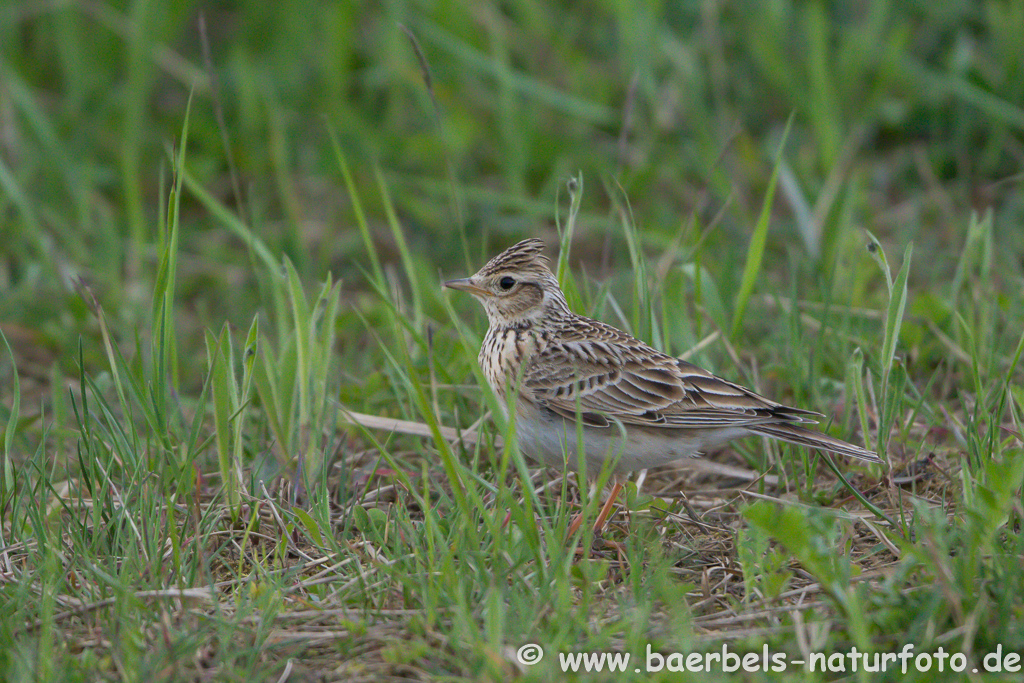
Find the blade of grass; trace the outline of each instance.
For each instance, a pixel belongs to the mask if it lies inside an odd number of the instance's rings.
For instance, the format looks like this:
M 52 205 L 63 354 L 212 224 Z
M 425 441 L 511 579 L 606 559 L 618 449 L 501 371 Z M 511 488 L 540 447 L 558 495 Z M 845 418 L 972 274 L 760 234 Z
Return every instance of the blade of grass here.
M 882 363 L 882 373 L 881 384 L 883 397 L 888 387 L 892 366 L 895 359 L 895 352 L 898 342 L 907 300 L 907 281 L 909 274 L 913 244 L 907 244 L 902 265 L 892 286 L 886 317 L 884 337 L 881 357 Z
M 244 467 L 243 457 L 244 437 L 246 425 L 246 412 L 250 402 L 253 385 L 252 381 L 254 368 L 259 349 L 259 315 L 255 316 L 248 332 L 243 350 L 242 367 L 242 378 L 240 390 L 235 406 L 233 441 L 232 466 L 239 482 L 242 482 Z M 234 376 L 230 379 L 234 383 Z
M 352 205 L 352 209 L 371 264 L 374 283 L 383 291 L 387 285 L 379 257 L 374 246 L 366 218 L 355 182 L 350 170 L 336 133 L 333 127 L 328 125 L 327 129 L 329 134 L 336 161 L 341 171 Z
M 570 204 L 568 217 L 563 228 L 561 221 L 561 212 L 556 209 L 555 214 L 556 229 L 559 236 L 559 253 L 556 268 L 556 276 L 560 284 L 564 281 L 569 269 L 569 260 L 570 248 L 581 204 L 584 185 L 582 171 L 572 177 L 565 183 L 570 199 Z
M 401 226 L 395 211 L 383 176 L 379 168 L 376 171 L 378 185 L 385 210 L 386 218 L 396 244 L 399 250 L 399 254 L 411 289 L 413 301 L 413 314 L 412 319 L 414 328 L 422 329 L 423 313 L 422 298 L 417 283 L 416 270 Z
M 165 222 L 158 231 L 160 260 L 155 281 L 150 313 L 153 330 L 151 344 L 151 351 L 153 362 L 153 376 L 158 387 L 165 388 L 169 382 L 171 390 L 176 392 L 179 388 L 176 346 L 174 302 L 175 298 L 178 250 L 182 175 L 186 157 L 192 96 L 190 91 L 183 118 L 180 147 L 176 159 L 172 158 L 173 165 L 176 170 Z M 161 422 L 165 422 L 167 391 L 155 391 L 154 395 L 156 402 L 155 409 L 160 417 Z
M 284 262 L 294 325 L 294 345 L 297 355 L 297 367 L 293 382 L 297 384 L 298 406 L 298 416 L 297 427 L 299 434 L 298 452 L 304 460 L 309 454 L 309 450 L 312 446 L 308 433 L 310 422 L 309 386 L 311 366 L 309 345 L 312 333 L 312 315 L 298 274 L 290 260 L 286 256 Z
M 660 340 L 651 338 L 655 321 L 654 308 L 651 303 L 651 292 L 646 259 L 643 254 L 639 236 L 628 197 L 620 185 L 616 193 L 608 192 L 613 200 L 613 207 L 619 219 L 619 223 L 626 241 L 633 273 L 633 301 L 632 332 L 639 337 L 660 346 Z
M 869 239 L 868 252 L 878 265 L 886 279 L 887 289 L 890 299 L 892 293 L 893 283 L 891 273 L 884 250 L 875 236 L 869 230 L 865 230 Z
M 881 374 L 880 390 L 881 406 L 879 428 L 878 451 L 880 457 L 886 457 L 891 425 L 902 397 L 895 392 L 890 391 L 891 377 L 907 300 L 907 283 L 911 261 L 913 244 L 908 242 L 904 255 L 903 262 L 895 280 L 892 279 L 887 259 L 880 243 L 870 231 L 866 231 L 870 241 L 867 249 L 885 276 L 889 296 L 880 358 Z
M 268 273 L 278 273 L 278 262 L 273 253 L 259 237 L 244 223 L 222 203 L 209 193 L 186 168 L 180 169 L 183 182 L 200 204 L 227 228 L 253 250 Z
M 17 429 L 20 412 L 21 390 L 18 370 L 15 357 L 6 337 L 0 329 L 0 337 L 6 348 L 8 357 L 11 363 L 12 389 L 10 393 L 12 404 L 4 435 L 4 447 L 2 467 L 0 467 L 0 528 L 3 528 L 4 516 L 8 506 L 8 500 L 15 492 L 14 469 L 12 455 L 14 439 Z
M 880 508 L 865 497 L 863 493 L 853 486 L 845 476 L 829 454 L 823 451 L 819 451 L 828 468 L 834 473 L 848 491 L 852 493 L 857 500 L 878 517 L 886 521 L 890 527 L 903 533 L 906 531 L 899 525 Z
M 872 450 L 871 433 L 869 429 L 869 414 L 866 394 L 864 386 L 864 358 L 863 353 L 859 347 L 854 350 L 848 366 L 848 380 L 854 389 L 855 404 L 860 422 L 862 437 L 868 450 Z M 885 453 L 879 453 L 879 456 L 885 459 Z
M 232 411 L 232 392 L 230 372 L 230 336 L 225 322 L 218 337 L 207 330 L 206 339 L 208 367 L 211 377 L 214 423 L 219 472 L 221 476 L 223 489 L 232 517 L 236 518 L 240 505 L 239 481 L 232 463 L 230 419 Z
M 776 187 L 782 167 L 782 156 L 795 116 L 795 112 L 789 117 L 781 139 L 773 171 L 768 184 L 761 210 L 747 252 L 747 257 L 743 272 L 740 286 L 735 302 L 730 338 L 735 339 L 742 325 L 746 308 L 752 293 L 761 268 Z

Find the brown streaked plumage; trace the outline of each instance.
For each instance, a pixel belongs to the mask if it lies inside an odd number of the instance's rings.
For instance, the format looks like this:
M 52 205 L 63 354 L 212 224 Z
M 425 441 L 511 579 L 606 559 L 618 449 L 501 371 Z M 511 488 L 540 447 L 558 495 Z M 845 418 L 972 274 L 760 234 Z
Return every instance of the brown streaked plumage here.
M 783 405 L 686 362 L 667 355 L 615 327 L 572 313 L 542 253 L 544 245 L 539 239 L 526 239 L 494 257 L 472 277 L 445 282 L 446 287 L 470 292 L 483 304 L 490 324 L 479 353 L 479 364 L 505 410 L 513 399 L 517 437 L 523 452 L 543 464 L 579 471 L 576 420 L 583 421 L 583 463 L 587 473 L 594 475 L 610 460 L 615 474 L 652 467 L 686 457 L 696 457 L 709 448 L 745 435 L 762 435 L 871 462 L 882 462 L 875 453 L 803 426 L 820 414 Z M 610 512 L 610 502 L 601 513 Z

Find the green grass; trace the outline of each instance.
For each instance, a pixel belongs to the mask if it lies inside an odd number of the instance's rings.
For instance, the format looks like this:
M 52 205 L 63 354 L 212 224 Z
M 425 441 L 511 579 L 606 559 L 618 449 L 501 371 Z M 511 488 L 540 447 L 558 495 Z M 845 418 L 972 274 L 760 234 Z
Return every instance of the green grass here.
M 875 1 L 852 6 L 789 2 L 546 5 L 542 3 L 283 3 L 206 6 L 204 39 L 196 3 L 8 3 L 0 9 L 0 586 L 0 680 L 561 680 L 558 652 L 631 653 L 625 674 L 579 673 L 582 680 L 710 680 L 725 674 L 633 671 L 674 654 L 781 653 L 791 660 L 849 652 L 962 653 L 970 671 L 995 650 L 1024 656 L 1022 382 L 1024 209 L 1020 196 L 1024 87 L 1021 2 L 916 4 Z M 580 505 L 593 517 L 598 497 L 523 458 L 474 361 L 486 320 L 472 300 L 442 292 L 440 281 L 469 274 L 495 252 L 531 234 L 545 238 L 572 306 L 783 402 L 824 412 L 829 433 L 881 449 L 891 469 L 825 461 L 801 449 L 747 438 L 707 457 L 705 469 L 664 468 L 627 487 L 624 507 L 606 533 L 618 550 L 583 532 L 581 557 L 564 531 Z M 958 673 L 852 673 L 745 671 L 745 680 L 962 680 Z M 517 664 L 516 650 L 533 642 L 547 653 L 535 667 Z

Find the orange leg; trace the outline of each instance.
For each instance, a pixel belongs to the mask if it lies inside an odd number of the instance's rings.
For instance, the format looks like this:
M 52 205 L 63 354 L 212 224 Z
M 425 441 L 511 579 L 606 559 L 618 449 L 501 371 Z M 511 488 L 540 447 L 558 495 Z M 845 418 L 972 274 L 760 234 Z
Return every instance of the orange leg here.
M 616 482 L 613 486 L 612 490 L 602 508 L 594 525 L 595 532 L 602 530 L 623 487 L 622 483 Z
M 622 483 L 616 482 L 613 486 L 612 490 L 608 498 L 603 505 L 596 520 L 593 527 L 595 532 L 602 530 L 607 519 L 610 515 L 614 505 L 623 487 Z M 582 513 L 575 515 L 569 527 L 568 534 L 571 537 L 578 529 L 582 522 L 583 517 Z

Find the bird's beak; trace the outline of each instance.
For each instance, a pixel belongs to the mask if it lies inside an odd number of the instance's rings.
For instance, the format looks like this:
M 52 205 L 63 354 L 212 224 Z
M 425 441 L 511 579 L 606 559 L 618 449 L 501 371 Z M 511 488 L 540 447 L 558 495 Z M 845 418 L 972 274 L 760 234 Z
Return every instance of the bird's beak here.
M 479 296 L 490 297 L 491 293 L 475 284 L 471 278 L 462 278 L 444 282 L 444 287 L 467 292 Z

